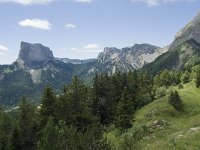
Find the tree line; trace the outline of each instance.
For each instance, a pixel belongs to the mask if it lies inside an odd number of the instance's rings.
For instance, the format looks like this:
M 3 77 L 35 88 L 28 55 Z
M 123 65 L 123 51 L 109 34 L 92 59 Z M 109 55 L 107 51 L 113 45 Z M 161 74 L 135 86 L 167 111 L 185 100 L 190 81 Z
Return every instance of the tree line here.
M 110 76 L 107 74 L 96 75 L 93 80 L 91 85 L 85 84 L 82 80 L 75 76 L 70 84 L 63 87 L 59 93 L 55 93 L 51 87 L 47 87 L 45 88 L 39 105 L 33 104 L 27 98 L 23 97 L 16 112 L 7 112 L 2 109 L 0 111 L 0 149 L 5 150 L 22 150 L 33 149 L 44 150 L 67 149 L 71 150 L 88 149 L 109 149 L 109 144 L 104 140 L 103 135 L 107 128 L 112 125 L 119 130 L 123 132 L 132 127 L 134 123 L 134 116 L 135 112 L 151 102 L 155 99 L 157 88 L 164 86 L 168 87 L 172 85 L 177 85 L 187 83 L 194 79 L 196 86 L 200 87 L 200 65 L 192 68 L 187 68 L 182 71 L 172 71 L 164 70 L 154 77 L 147 72 L 131 71 L 127 73 L 122 73 L 118 72 Z M 173 92 L 170 97 L 169 103 L 173 105 L 175 109 L 180 106 L 184 106 L 175 100 L 176 99 L 181 102 L 180 98 L 177 92 Z

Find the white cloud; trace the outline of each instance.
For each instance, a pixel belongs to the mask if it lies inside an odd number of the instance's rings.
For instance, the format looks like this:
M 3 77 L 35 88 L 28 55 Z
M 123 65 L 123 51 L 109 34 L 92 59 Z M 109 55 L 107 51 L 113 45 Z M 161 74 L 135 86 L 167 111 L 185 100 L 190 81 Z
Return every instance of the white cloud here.
M 8 51 L 8 48 L 6 46 L 0 45 L 0 54 L 4 53 L 4 52 Z
M 77 48 L 70 48 L 71 51 L 79 51 L 79 49 Z
M 95 0 L 68 0 L 71 1 L 81 3 L 90 3 L 94 1 Z
M 76 28 L 76 25 L 75 25 L 71 23 L 68 23 L 64 26 L 68 29 L 72 29 Z
M 53 1 L 54 0 L 0 0 L 0 3 L 7 3 L 5 2 L 17 3 L 23 5 L 33 5 L 40 4 L 38 5 L 45 4 L 46 4 Z
M 57 0 L 0 0 L 0 3 L 15 3 L 23 5 L 40 5 L 47 4 L 51 2 L 55 1 Z M 63 1 L 68 1 L 80 3 L 90 3 L 94 1 L 95 0 L 65 0 Z
M 133 2 L 140 2 L 145 3 L 149 6 L 147 7 L 152 7 L 167 3 L 182 2 L 195 2 L 198 0 L 130 0 Z
M 27 19 L 20 21 L 18 24 L 23 27 L 30 27 L 40 29 L 46 30 L 50 30 L 51 29 L 51 25 L 48 20 L 34 19 Z
M 97 44 L 89 44 L 84 47 L 86 49 L 91 49 L 89 50 L 94 49 L 99 49 L 100 46 Z

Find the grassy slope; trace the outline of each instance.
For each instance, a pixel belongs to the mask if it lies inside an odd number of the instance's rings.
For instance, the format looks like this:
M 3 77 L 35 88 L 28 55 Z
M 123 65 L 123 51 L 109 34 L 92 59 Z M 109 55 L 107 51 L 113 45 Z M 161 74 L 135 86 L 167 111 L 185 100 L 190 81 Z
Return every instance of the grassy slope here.
M 152 132 L 148 136 L 144 137 L 139 143 L 141 149 L 148 150 L 169 150 L 178 149 L 193 150 L 200 149 L 200 89 L 195 88 L 195 87 L 192 83 L 185 85 L 184 84 L 184 88 L 179 90 L 175 87 L 172 88 L 177 89 L 183 101 L 184 105 L 184 113 L 178 113 L 174 108 L 169 105 L 167 100 L 168 96 L 166 96 L 160 99 L 156 100 L 143 108 L 136 113 L 136 120 L 135 124 L 148 126 L 148 129 Z M 161 123 L 157 123 L 159 119 Z

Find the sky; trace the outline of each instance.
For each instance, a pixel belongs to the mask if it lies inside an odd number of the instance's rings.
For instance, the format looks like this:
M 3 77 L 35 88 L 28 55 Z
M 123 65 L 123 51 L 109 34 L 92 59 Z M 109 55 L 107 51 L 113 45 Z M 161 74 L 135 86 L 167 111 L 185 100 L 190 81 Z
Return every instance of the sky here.
M 200 0 L 0 0 L 0 64 L 10 64 L 17 59 L 20 48 L 21 41 L 33 43 L 40 43 L 49 47 L 53 52 L 55 57 L 66 58 L 72 58 L 81 59 L 94 58 L 106 47 L 115 47 L 119 48 L 132 46 L 136 43 L 147 43 L 162 47 L 170 44 L 173 40 L 176 33 L 182 28 L 195 16 L 200 12 Z

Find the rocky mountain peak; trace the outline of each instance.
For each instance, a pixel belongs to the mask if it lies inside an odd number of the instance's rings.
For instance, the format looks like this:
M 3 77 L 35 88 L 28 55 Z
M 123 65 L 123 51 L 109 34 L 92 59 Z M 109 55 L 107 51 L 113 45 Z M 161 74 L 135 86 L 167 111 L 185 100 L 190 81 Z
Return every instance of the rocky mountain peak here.
M 54 59 L 53 53 L 49 48 L 44 46 L 41 44 L 32 44 L 25 42 L 21 42 L 19 55 L 17 60 L 18 64 L 22 67 L 36 68 L 40 68 L 46 64 L 49 61 Z
M 105 47 L 104 49 L 104 53 L 111 53 L 109 54 L 117 52 L 120 50 L 115 47 Z
M 178 46 L 184 42 L 189 40 L 192 39 L 198 42 L 199 44 L 200 42 L 200 12 L 197 16 L 192 19 L 192 21 L 191 21 L 181 30 L 176 34 L 175 39 L 171 45 L 170 49 L 173 49 Z
M 142 44 L 135 44 L 131 49 L 133 54 L 134 53 L 138 53 L 139 51 L 139 53 L 148 54 L 146 53 L 152 54 L 156 51 L 155 50 L 159 48 L 159 47 L 144 43 Z
M 113 47 L 106 47 L 102 53 L 100 53 L 97 59 L 97 63 L 96 66 L 89 70 L 89 72 L 98 72 L 105 71 L 110 74 L 112 74 L 116 72 L 116 71 L 120 71 L 125 72 L 130 70 L 137 69 L 141 68 L 144 64 L 149 63 L 153 61 L 160 55 L 165 52 L 167 51 L 164 49 L 159 48 L 159 47 L 148 44 L 135 44 L 135 45 L 131 47 L 127 47 L 120 49 Z

